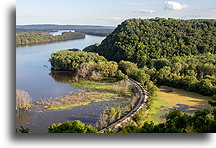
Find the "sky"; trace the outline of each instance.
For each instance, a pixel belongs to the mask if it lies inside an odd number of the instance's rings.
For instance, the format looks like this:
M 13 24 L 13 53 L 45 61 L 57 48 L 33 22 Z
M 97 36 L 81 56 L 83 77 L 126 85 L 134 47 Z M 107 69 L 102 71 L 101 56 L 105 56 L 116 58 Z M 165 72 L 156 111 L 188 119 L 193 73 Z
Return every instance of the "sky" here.
M 116 26 L 126 19 L 133 18 L 150 18 L 159 17 L 166 18 L 189 19 L 216 19 L 216 0 L 16 0 L 16 25 L 37 24 L 60 24 L 83 25 L 95 25 L 112 26 Z

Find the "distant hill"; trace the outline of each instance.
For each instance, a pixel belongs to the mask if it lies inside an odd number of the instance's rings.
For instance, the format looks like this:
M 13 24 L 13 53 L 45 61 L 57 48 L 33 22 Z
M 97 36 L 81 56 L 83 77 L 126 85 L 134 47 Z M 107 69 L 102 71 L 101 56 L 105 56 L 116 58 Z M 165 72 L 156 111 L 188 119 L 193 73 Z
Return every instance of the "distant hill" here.
M 36 24 L 34 25 L 16 25 L 16 29 L 20 29 L 33 30 L 65 30 L 63 29 L 68 30 L 84 29 L 95 30 L 105 30 L 109 29 L 112 30 L 116 27 L 112 26 L 101 26 L 85 25 L 63 25 L 47 24 Z
M 173 19 L 156 18 L 152 19 L 130 19 L 126 20 L 119 25 L 106 39 L 102 41 L 101 45 L 91 51 L 97 52 L 101 55 L 105 56 L 109 60 L 119 61 L 122 60 L 128 60 L 140 64 L 148 59 L 165 57 L 168 58 L 173 56 L 192 55 L 196 55 L 209 52 L 215 54 L 216 44 L 216 31 L 215 33 L 216 21 L 214 20 L 185 20 Z

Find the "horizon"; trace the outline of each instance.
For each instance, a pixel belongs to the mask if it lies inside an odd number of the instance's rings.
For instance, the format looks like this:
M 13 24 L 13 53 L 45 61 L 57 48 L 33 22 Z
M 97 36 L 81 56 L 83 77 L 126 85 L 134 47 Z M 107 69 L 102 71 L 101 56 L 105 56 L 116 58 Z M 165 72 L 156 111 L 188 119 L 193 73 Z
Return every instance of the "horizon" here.
M 43 24 L 43 23 L 39 24 L 16 24 L 16 26 L 21 26 L 36 25 L 62 25 L 67 26 L 65 25 L 80 26 L 98 26 L 102 27 L 100 26 L 109 27 L 117 27 L 117 25 L 119 25 L 118 23 L 116 26 L 112 25 L 101 25 L 87 24 L 54 24 L 50 23 L 52 24 L 47 23 Z M 177 19 L 179 20 L 216 20 L 216 18 L 209 18 L 211 19 L 205 18 L 200 18 L 196 19 Z M 128 18 L 131 19 L 141 19 L 139 18 Z M 146 18 L 148 19 L 152 19 L 157 18 L 155 17 L 153 18 Z M 177 18 L 170 18 L 172 19 L 176 19 Z M 120 24 L 121 24 L 122 22 L 126 20 L 123 20 Z M 167 19 L 169 18 L 164 18 Z M 159 18 L 161 18 L 160 16 Z

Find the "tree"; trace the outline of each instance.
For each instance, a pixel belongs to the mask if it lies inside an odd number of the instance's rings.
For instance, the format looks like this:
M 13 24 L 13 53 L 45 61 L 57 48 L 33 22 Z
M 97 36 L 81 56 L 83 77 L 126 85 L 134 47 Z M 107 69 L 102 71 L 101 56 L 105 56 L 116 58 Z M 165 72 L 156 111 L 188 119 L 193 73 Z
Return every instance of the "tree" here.
M 94 127 L 90 125 L 86 125 L 80 121 L 78 120 L 74 120 L 76 121 L 69 121 L 65 123 L 60 123 L 56 125 L 54 122 L 48 129 L 48 132 L 51 133 L 96 133 L 97 131 Z
M 205 79 L 201 80 L 198 84 L 197 82 L 197 86 L 198 92 L 200 92 L 202 94 L 207 95 L 211 95 L 213 91 L 213 86 L 210 80 L 208 79 Z
M 121 72 L 123 71 L 119 70 L 118 70 L 116 74 L 116 76 L 118 80 L 121 80 L 126 79 L 124 80 L 128 79 L 128 76 Z

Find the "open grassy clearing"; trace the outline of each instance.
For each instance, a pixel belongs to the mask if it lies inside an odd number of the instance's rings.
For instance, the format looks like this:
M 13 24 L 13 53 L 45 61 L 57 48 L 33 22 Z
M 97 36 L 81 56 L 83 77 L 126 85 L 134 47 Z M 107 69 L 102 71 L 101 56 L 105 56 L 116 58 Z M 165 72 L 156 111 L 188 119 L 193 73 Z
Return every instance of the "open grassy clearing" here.
M 201 95 L 197 93 L 187 91 L 166 86 L 160 86 L 157 98 L 154 100 L 153 101 L 151 109 L 147 118 L 146 121 L 152 121 L 155 123 L 165 122 L 165 116 L 170 110 L 175 108 L 179 108 L 184 112 L 191 114 L 198 110 L 202 110 L 208 108 L 210 108 L 210 106 L 208 103 L 208 102 L 210 99 L 210 97 Z

